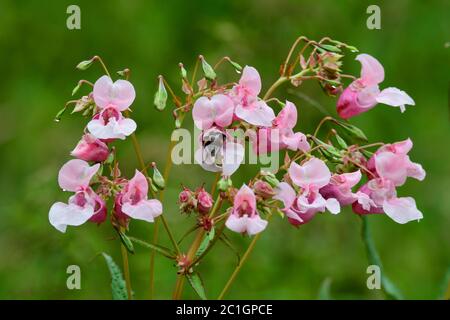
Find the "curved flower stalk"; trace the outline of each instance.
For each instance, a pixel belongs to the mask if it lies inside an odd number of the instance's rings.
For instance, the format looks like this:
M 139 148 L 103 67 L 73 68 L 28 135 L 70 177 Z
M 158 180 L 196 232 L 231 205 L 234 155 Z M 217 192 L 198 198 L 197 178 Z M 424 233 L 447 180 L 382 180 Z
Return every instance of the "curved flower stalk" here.
M 335 216 L 349 206 L 358 216 L 383 213 L 400 224 L 423 218 L 412 197 L 397 197 L 397 188 L 403 185 L 409 176 L 422 181 L 426 175 L 422 165 L 410 161 L 411 139 L 391 144 L 369 143 L 363 131 L 348 122 L 342 122 L 330 116 L 323 119 L 312 134 L 306 134 L 298 130 L 298 114 L 300 109 L 291 101 L 271 97 L 282 84 L 291 83 L 295 88 L 308 80 L 317 81 L 328 96 L 338 97 L 337 114 L 344 119 L 360 114 L 381 103 L 397 106 L 403 111 L 406 104 L 414 105 L 414 100 L 397 88 L 378 89 L 384 78 L 384 69 L 376 59 L 366 54 L 355 57 L 363 65 L 359 79 L 344 73 L 342 59 L 346 50 L 357 51 L 353 46 L 327 38 L 317 42 L 301 36 L 293 45 L 282 67 L 280 78 L 271 85 L 265 94 L 261 94 L 262 82 L 259 72 L 252 66 L 242 67 L 226 56 L 212 67 L 200 55 L 188 80 L 188 72 L 180 62 L 182 97 L 177 95 L 164 78 L 160 75 L 154 102 L 159 112 L 166 108 L 169 95 L 175 106 L 173 113 L 176 127 L 180 127 L 184 119 L 191 119 L 200 131 L 198 138 L 199 146 L 194 155 L 195 162 L 207 171 L 217 173 L 210 193 L 204 184 L 191 188 L 183 185 L 178 196 L 179 212 L 195 218 L 195 222 L 186 229 L 186 233 L 177 241 L 162 218 L 174 250 L 125 235 L 131 219 L 153 222 L 163 211 L 162 203 L 153 197 L 168 184 L 153 164 L 153 176 L 149 177 L 135 136 L 136 124 L 129 116 L 128 110 L 136 97 L 132 83 L 122 79 L 113 82 L 108 72 L 93 84 L 93 91 L 76 101 L 74 110 L 90 117 L 85 133 L 71 154 L 78 159 L 64 166 L 60 174 L 60 187 L 76 194 L 66 203 L 53 204 L 49 214 L 51 223 L 60 231 L 65 231 L 67 225 L 76 226 L 88 221 L 99 223 L 105 221 L 108 211 L 124 246 L 131 250 L 130 242 L 134 241 L 173 260 L 177 270 L 177 280 L 173 298 L 181 298 L 185 281 L 189 282 L 201 298 L 207 298 L 197 267 L 219 240 L 234 250 L 227 236 L 229 231 L 253 238 L 218 298 L 224 297 L 261 235 L 269 229 L 269 221 L 274 216 L 284 217 L 287 223 L 301 229 L 320 216 L 325 219 L 330 215 L 318 215 L 327 211 Z M 257 157 L 285 151 L 284 163 L 273 172 L 260 171 L 236 187 L 231 179 L 245 159 L 247 145 Z M 113 144 L 116 139 L 124 139 L 132 137 L 141 168 L 130 181 L 121 175 Z M 217 79 L 217 70 L 225 61 L 242 74 L 240 78 L 222 83 Z M 186 248 L 181 247 L 188 235 L 195 231 L 194 241 Z M 352 78 L 352 83 L 344 90 L 346 78 Z M 274 100 L 280 107 L 276 114 Z M 200 66 L 204 74 L 198 79 Z M 245 133 L 242 137 L 235 130 L 241 130 Z M 106 204 L 111 202 L 115 203 L 111 209 Z M 102 173 L 109 168 L 109 176 Z M 150 276 L 153 284 L 153 267 Z M 128 285 L 128 297 L 132 288 Z

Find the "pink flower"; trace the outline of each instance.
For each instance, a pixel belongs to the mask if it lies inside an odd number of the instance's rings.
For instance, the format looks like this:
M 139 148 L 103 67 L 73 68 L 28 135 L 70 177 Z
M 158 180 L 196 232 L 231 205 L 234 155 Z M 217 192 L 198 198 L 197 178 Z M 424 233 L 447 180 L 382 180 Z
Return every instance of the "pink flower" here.
M 59 171 L 58 180 L 60 187 L 65 191 L 76 192 L 73 196 L 69 198 L 68 204 L 58 202 L 52 205 L 49 212 L 49 218 L 50 224 L 60 231 L 64 233 L 68 225 L 74 226 L 78 226 L 89 220 L 93 222 L 100 223 L 106 219 L 106 206 L 104 200 L 99 196 L 89 187 L 90 181 L 99 169 L 100 163 L 90 167 L 86 161 L 74 159 L 67 162 Z
M 246 66 L 243 70 L 242 76 L 237 85 L 233 87 L 231 95 L 235 104 L 235 115 L 239 118 L 253 125 L 260 126 L 270 127 L 275 117 L 273 110 L 262 100 L 258 100 L 258 95 L 261 90 L 261 81 L 259 73 L 254 67 Z
M 297 196 L 295 191 L 290 185 L 285 182 L 280 183 L 277 188 L 275 199 L 281 200 L 284 204 L 283 210 L 288 218 L 290 223 L 294 225 L 301 225 L 311 220 L 317 212 L 323 212 L 327 210 L 334 214 L 340 213 L 340 204 L 335 198 L 331 198 L 326 199 L 319 193 L 319 189 L 325 186 L 330 182 L 331 174 L 328 168 L 324 162 L 317 158 L 313 157 L 302 165 L 292 162 L 288 170 L 290 178 L 294 184 L 301 188 L 300 192 Z
M 96 104 L 99 108 L 103 109 L 112 106 L 119 111 L 123 111 L 127 109 L 133 102 L 135 98 L 135 90 L 133 86 L 129 81 L 123 80 L 118 80 L 113 82 L 111 78 L 105 75 L 104 75 L 95 82 L 93 92 L 93 97 Z
M 214 125 L 223 128 L 228 126 L 232 123 L 233 119 L 234 107 L 233 101 L 227 96 L 223 94 L 217 94 L 210 98 L 206 97 L 200 97 L 195 103 L 192 112 L 193 117 L 195 125 L 201 130 L 205 130 L 210 128 Z
M 334 198 L 338 200 L 341 206 L 345 206 L 351 204 L 357 200 L 357 196 L 352 192 L 352 188 L 360 181 L 362 175 L 359 170 L 351 173 L 335 174 L 331 177 L 329 184 L 323 187 L 319 190 L 322 196 L 326 199 L 330 198 Z
M 383 212 L 396 222 L 402 224 L 415 220 L 419 220 L 423 218 L 422 213 L 418 210 L 414 199 L 410 197 L 404 197 L 398 198 L 396 192 L 394 183 L 387 179 L 381 178 L 377 178 L 369 181 L 361 187 L 359 192 L 368 195 L 371 201 L 367 201 L 367 199 L 362 198 L 353 203 L 353 211 L 359 214 L 382 213 Z
M 202 187 L 199 191 L 198 189 L 197 198 L 197 208 L 199 213 L 202 214 L 207 214 L 210 210 L 213 204 L 213 200 L 211 195 L 203 188 Z
M 71 155 L 79 159 L 87 161 L 102 162 L 108 158 L 109 152 L 108 146 L 102 141 L 96 138 L 90 134 L 85 134 L 82 138 L 78 143 L 74 150 L 72 150 Z
M 244 158 L 245 152 L 244 147 L 239 143 L 235 143 L 225 132 L 214 127 L 202 132 L 199 137 L 201 144 L 200 148 L 194 154 L 195 162 L 201 165 L 204 170 L 215 172 L 221 172 L 226 176 L 230 176 L 238 169 Z
M 103 76 L 98 79 L 94 85 L 93 93 L 93 97 L 96 104 L 102 111 L 95 115 L 92 120 L 88 123 L 87 127 L 92 135 L 99 139 L 124 139 L 136 130 L 136 124 L 132 119 L 124 118 L 120 112 L 127 109 L 133 102 L 135 98 L 135 91 L 133 85 L 129 82 L 125 80 L 119 80 L 112 82 L 111 78 L 107 76 Z
M 289 175 L 294 184 L 306 190 L 313 189 L 319 189 L 327 185 L 331 178 L 331 174 L 328 168 L 325 163 L 321 160 L 312 156 L 310 159 L 301 165 L 294 162 L 292 162 L 288 170 Z
M 403 91 L 393 87 L 387 88 L 381 91 L 378 86 L 384 79 L 384 68 L 375 58 L 367 54 L 360 54 L 355 58 L 362 63 L 361 76 L 350 84 L 344 91 L 340 97 L 337 104 L 337 111 L 340 117 L 347 119 L 369 110 L 374 107 L 377 103 L 381 103 L 400 108 L 401 112 L 405 112 L 405 105 L 415 105 L 414 100 L 407 94 Z
M 153 199 L 148 200 L 148 182 L 145 176 L 140 171 L 136 170 L 135 175 L 123 188 L 121 192 L 116 196 L 114 209 L 116 216 L 119 220 L 124 220 L 126 221 L 131 218 L 142 220 L 149 222 L 153 222 L 156 217 L 162 214 L 162 205 L 160 201 Z
M 408 139 L 403 141 L 392 144 L 387 144 L 378 149 L 368 162 L 367 167 L 376 175 L 390 180 L 397 186 L 403 185 L 408 177 L 412 177 L 420 181 L 424 180 L 426 173 L 420 164 L 412 162 L 407 154 L 411 149 L 413 145 L 412 140 Z
M 126 136 L 131 135 L 136 129 L 137 126 L 133 119 L 123 117 L 120 111 L 116 109 L 113 105 L 109 105 L 111 106 L 105 108 L 99 113 L 95 115 L 91 121 L 87 124 L 87 128 L 92 135 L 99 139 L 107 140 L 110 139 L 120 139 L 124 140 Z
M 272 128 L 262 128 L 258 130 L 257 137 L 253 136 L 249 136 L 253 142 L 253 146 L 255 153 L 259 154 L 286 149 L 295 151 L 300 150 L 305 152 L 309 151 L 310 147 L 305 135 L 303 133 L 299 132 L 294 133 L 293 130 L 297 122 L 297 108 L 292 102 L 286 101 L 286 105 L 272 122 Z
M 245 233 L 251 236 L 256 234 L 264 230 L 268 223 L 266 220 L 261 219 L 256 209 L 256 198 L 254 193 L 245 183 L 236 194 L 234 199 L 232 211 L 226 222 L 226 226 L 232 231 L 240 233 Z

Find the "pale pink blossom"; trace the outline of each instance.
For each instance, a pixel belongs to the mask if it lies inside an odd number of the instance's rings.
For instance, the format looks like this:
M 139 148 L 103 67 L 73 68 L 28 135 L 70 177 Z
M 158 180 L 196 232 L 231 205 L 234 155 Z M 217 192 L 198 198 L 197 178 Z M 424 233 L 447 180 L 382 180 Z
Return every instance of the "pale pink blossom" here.
M 162 205 L 160 201 L 155 199 L 148 199 L 148 180 L 140 171 L 136 170 L 134 177 L 130 180 L 129 180 L 120 193 L 116 196 L 114 208 L 116 216 L 119 220 L 124 220 L 126 221 L 130 218 L 147 221 L 148 222 L 154 222 L 155 218 L 162 214 Z
M 325 163 L 321 160 L 312 156 L 309 160 L 300 165 L 294 162 L 291 163 L 288 172 L 290 177 L 294 184 L 306 190 L 313 189 L 319 189 L 327 185 L 331 179 L 331 175 L 330 171 Z
M 360 170 L 353 172 L 349 173 L 337 174 L 332 175 L 330 181 L 327 185 L 323 187 L 319 190 L 322 196 L 326 199 L 330 198 L 334 198 L 338 200 L 341 206 L 345 206 L 351 204 L 357 200 L 357 195 L 352 192 L 352 188 L 359 182 L 362 176 Z
M 135 98 L 135 90 L 133 86 L 129 81 L 123 80 L 118 80 L 114 82 L 112 80 L 109 76 L 104 75 L 95 82 L 93 90 L 93 97 L 96 104 L 99 108 L 103 109 L 112 106 L 119 111 L 123 111 L 127 109 L 133 102 Z
M 368 162 L 367 165 L 368 169 L 372 171 L 376 176 L 382 177 L 390 180 L 397 186 L 403 185 L 408 177 L 411 177 L 421 181 L 425 178 L 426 173 L 420 164 L 412 162 L 407 154 L 411 149 L 413 145 L 412 140 L 408 139 L 403 141 L 392 144 L 387 144 L 378 149 Z
M 310 146 L 305 135 L 300 132 L 294 132 L 294 128 L 297 122 L 297 108 L 292 102 L 286 101 L 284 108 L 279 113 L 276 118 L 272 121 L 272 127 L 268 128 L 261 128 L 257 131 L 257 135 L 249 135 L 252 142 L 255 153 L 259 154 L 286 149 L 294 151 L 300 150 L 307 153 L 310 149 Z
M 400 89 L 392 87 L 380 91 L 379 85 L 384 79 L 384 68 L 375 58 L 367 54 L 361 54 L 356 57 L 356 60 L 360 61 L 362 66 L 361 72 L 361 76 L 350 84 L 344 91 L 340 97 L 337 104 L 337 110 L 340 117 L 347 119 L 369 110 L 376 106 L 377 103 L 381 103 L 395 107 L 399 107 L 402 113 L 405 111 L 405 105 L 415 105 L 414 101 L 410 96 Z
M 112 139 L 120 139 L 124 140 L 126 136 L 130 135 L 135 131 L 137 126 L 134 120 L 127 118 L 123 117 L 120 111 L 116 109 L 114 105 L 109 105 L 103 109 L 100 113 L 96 114 L 91 121 L 87 124 L 87 128 L 92 135 L 99 139 L 107 140 Z
M 256 208 L 256 197 L 252 189 L 244 184 L 237 193 L 234 199 L 232 211 L 226 222 L 226 227 L 235 232 L 248 234 L 249 236 L 254 235 L 264 230 L 269 222 L 260 218 Z
M 243 70 L 241 78 L 238 84 L 232 88 L 231 96 L 235 104 L 235 115 L 239 118 L 253 125 L 259 126 L 270 127 L 275 117 L 273 110 L 262 100 L 257 99 L 261 89 L 261 81 L 259 73 L 254 67 L 246 66 Z
M 103 162 L 108 158 L 109 152 L 108 146 L 102 141 L 90 134 L 86 133 L 78 143 L 74 150 L 71 151 L 71 155 L 79 159 L 87 161 L 99 162 Z
M 377 178 L 370 180 L 360 188 L 359 192 L 369 195 L 370 201 L 361 197 L 358 201 L 353 203 L 353 211 L 359 214 L 384 213 L 396 222 L 402 224 L 415 220 L 419 220 L 423 218 L 422 213 L 418 210 L 414 199 L 410 197 L 404 197 L 398 198 L 397 195 L 394 183 L 388 179 L 380 178 Z
M 233 122 L 234 105 L 232 100 L 227 96 L 223 94 L 217 94 L 210 98 L 206 97 L 200 97 L 195 103 L 192 112 L 193 119 L 195 124 L 199 129 L 204 130 L 208 129 L 215 125 L 222 128 L 229 126 Z
M 89 186 L 91 180 L 98 170 L 101 164 L 90 166 L 85 160 L 74 159 L 67 162 L 59 171 L 58 180 L 60 187 L 65 191 L 75 192 L 75 194 L 69 198 L 68 204 L 58 202 L 52 205 L 49 212 L 49 220 L 52 226 L 61 232 L 65 232 L 68 225 L 73 226 L 78 226 L 89 220 L 93 222 L 100 223 L 106 219 L 106 206 L 104 200 L 93 191 Z
M 199 137 L 200 146 L 194 154 L 195 162 L 201 165 L 203 169 L 213 172 L 222 172 L 223 175 L 230 176 L 237 170 L 244 159 L 245 154 L 245 150 L 241 143 L 236 142 L 222 130 L 214 127 L 202 132 Z

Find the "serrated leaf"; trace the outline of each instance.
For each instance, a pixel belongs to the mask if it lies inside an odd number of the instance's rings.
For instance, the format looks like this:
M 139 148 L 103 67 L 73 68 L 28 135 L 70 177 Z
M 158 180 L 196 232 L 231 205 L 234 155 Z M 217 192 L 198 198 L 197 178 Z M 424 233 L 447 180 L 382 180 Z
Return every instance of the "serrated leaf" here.
M 202 68 L 206 78 L 212 81 L 213 80 L 215 80 L 216 76 L 216 74 L 213 68 L 208 64 L 204 58 L 205 57 L 201 57 Z
M 194 290 L 202 300 L 207 300 L 207 299 L 203 283 L 198 273 L 193 273 L 191 274 L 187 274 L 186 277 L 188 280 L 188 281 Z
M 165 247 L 159 245 L 153 244 L 148 243 L 142 240 L 138 239 L 134 237 L 128 237 L 130 241 L 131 241 L 144 247 L 154 250 L 171 259 L 175 259 L 176 255 L 175 253 L 174 253 L 169 249 Z
M 110 256 L 105 253 L 102 253 L 107 265 L 111 275 L 111 284 L 112 296 L 113 300 L 127 300 L 128 296 L 125 282 L 123 278 L 122 273 L 120 269 Z
M 331 289 L 331 282 L 332 282 L 331 278 L 326 278 L 322 283 L 319 290 L 318 296 L 318 300 L 332 300 L 330 289 Z
M 168 95 L 166 89 L 164 85 L 164 81 L 162 77 L 159 78 L 159 83 L 157 92 L 155 94 L 154 100 L 154 104 L 157 109 L 157 110 L 161 111 L 165 109 L 167 102 Z
M 376 247 L 371 235 L 369 225 L 369 221 L 367 216 L 363 215 L 361 216 L 362 222 L 362 230 L 361 235 L 366 248 L 366 252 L 368 257 L 369 264 L 373 265 L 377 265 L 380 269 L 381 273 L 381 285 L 382 289 L 387 296 L 392 299 L 399 300 L 404 299 L 400 291 L 394 284 L 385 274 L 382 264 L 381 259 L 376 249 Z

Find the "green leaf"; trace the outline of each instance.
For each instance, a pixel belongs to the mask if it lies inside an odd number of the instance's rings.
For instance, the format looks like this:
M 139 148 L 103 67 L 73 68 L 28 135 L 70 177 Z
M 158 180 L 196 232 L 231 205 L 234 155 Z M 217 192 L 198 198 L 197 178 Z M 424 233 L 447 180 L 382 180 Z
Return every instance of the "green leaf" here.
M 101 253 L 103 255 L 111 275 L 111 282 L 112 296 L 113 300 L 127 300 L 128 296 L 126 286 L 126 284 L 124 280 L 120 269 L 110 256 L 105 253 Z
M 193 273 L 191 274 L 187 274 L 186 277 L 194 290 L 202 300 L 207 300 L 207 299 L 203 283 L 198 273 Z
M 155 93 L 154 102 L 155 107 L 160 111 L 164 110 L 166 106 L 168 95 L 166 89 L 164 85 L 164 81 L 162 76 L 160 76 L 159 79 L 158 91 Z
M 124 245 L 128 252 L 129 252 L 132 254 L 134 254 L 134 248 L 133 244 L 127 235 L 123 232 L 119 230 L 116 230 L 118 233 L 122 243 Z
M 138 239 L 134 237 L 128 237 L 131 241 L 144 247 L 154 250 L 171 259 L 175 259 L 176 255 L 175 253 L 174 253 L 169 249 L 165 247 L 158 245 L 148 243 L 142 240 Z
M 216 76 L 216 74 L 213 68 L 208 64 L 204 58 L 205 57 L 201 57 L 202 68 L 206 78 L 212 81 L 215 80 Z
M 82 61 L 75 67 L 80 70 L 85 70 L 89 68 L 92 64 L 94 60 L 93 58 L 89 60 Z
M 330 294 L 331 285 L 332 281 L 331 278 L 325 278 L 320 287 L 318 295 L 318 300 L 332 300 L 331 293 Z
M 361 215 L 362 223 L 362 231 L 361 233 L 364 244 L 365 245 L 369 263 L 371 265 L 376 265 L 380 268 L 381 274 L 381 285 L 382 289 L 387 296 L 392 299 L 400 300 L 404 298 L 399 290 L 394 284 L 385 274 L 382 264 L 381 259 L 376 249 L 375 243 L 372 238 L 369 226 L 369 218 L 365 215 Z

